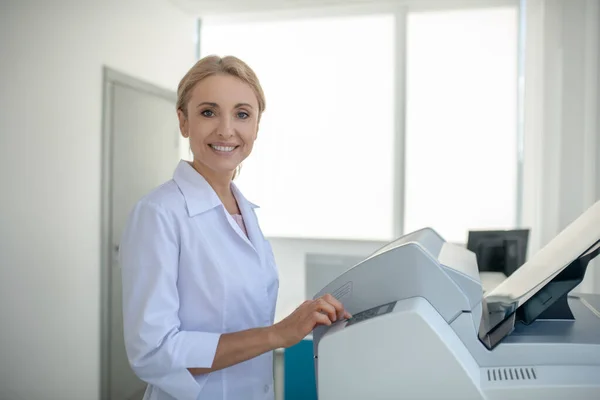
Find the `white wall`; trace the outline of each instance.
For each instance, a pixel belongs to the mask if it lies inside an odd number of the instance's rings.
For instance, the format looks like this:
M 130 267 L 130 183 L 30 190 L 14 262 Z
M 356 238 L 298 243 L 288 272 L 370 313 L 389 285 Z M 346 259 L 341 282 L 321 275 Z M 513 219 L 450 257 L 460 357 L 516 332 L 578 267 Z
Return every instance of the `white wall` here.
M 0 399 L 50 400 L 61 399 L 92 400 L 99 397 L 99 329 L 100 291 L 99 280 L 102 66 L 106 65 L 164 87 L 175 89 L 179 80 L 195 60 L 195 20 L 174 8 L 167 0 L 41 1 L 7 0 L 0 7 L 0 86 L 0 181 L 2 185 L 0 210 Z
M 596 114 L 597 118 L 596 123 L 596 148 L 597 150 L 595 158 L 596 170 L 596 199 L 600 201 L 600 73 L 597 80 L 597 90 L 598 96 L 596 100 Z M 595 19 L 597 23 L 598 34 L 596 42 L 598 67 L 600 70 L 600 1 L 598 5 Z M 594 262 L 594 268 L 595 274 L 594 279 L 595 281 L 594 286 L 594 290 L 596 293 L 600 293 L 600 260 L 596 259 Z M 593 13 L 592 13 L 590 18 L 594 18 Z
M 543 246 L 598 199 L 596 188 L 596 157 L 595 150 L 598 139 L 598 118 L 596 113 L 599 94 L 598 85 L 598 0 L 527 0 L 527 47 L 525 97 L 524 201 L 524 224 L 532 228 L 531 250 L 535 251 Z M 600 275 L 597 264 L 589 269 L 584 282 L 579 289 L 586 292 L 600 292 Z
M 598 0 L 578 0 L 563 3 L 562 13 L 563 35 L 562 52 L 564 57 L 563 80 L 562 138 L 560 155 L 561 159 L 559 228 L 564 228 L 597 200 L 596 193 L 596 159 L 597 125 L 596 104 L 598 100 L 597 84 L 599 63 L 597 50 L 598 32 Z M 600 287 L 596 283 L 600 277 L 597 260 L 590 266 L 580 290 L 588 292 L 600 292 Z
M 317 253 L 322 254 L 368 256 L 386 243 L 373 241 L 349 241 L 293 239 L 281 238 L 274 238 L 270 240 L 279 271 L 280 279 L 280 289 L 276 312 L 276 320 L 283 319 L 305 300 L 307 300 L 305 293 L 306 288 L 305 275 L 305 257 L 307 253 Z

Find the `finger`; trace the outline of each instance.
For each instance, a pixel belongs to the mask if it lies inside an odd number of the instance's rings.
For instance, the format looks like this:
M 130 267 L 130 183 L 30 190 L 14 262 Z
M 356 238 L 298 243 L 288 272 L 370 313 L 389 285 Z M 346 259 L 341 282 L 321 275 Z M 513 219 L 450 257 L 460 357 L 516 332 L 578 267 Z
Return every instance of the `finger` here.
M 313 302 L 309 300 L 306 300 L 298 306 L 295 310 L 295 312 L 300 310 L 308 306 Z
M 327 294 L 322 297 L 326 302 L 327 302 L 333 305 L 337 311 L 343 311 L 343 305 L 340 301 L 330 294 Z
M 336 311 L 338 318 L 340 318 L 341 319 L 344 314 L 345 316 L 345 311 L 342 303 L 333 296 L 331 294 L 327 294 L 323 296 L 324 300 L 333 305 Z
M 326 313 L 331 321 L 336 321 L 338 317 L 337 314 L 336 310 L 334 306 L 322 299 L 318 299 L 315 303 L 316 310 Z
M 347 319 L 351 319 L 352 317 L 352 316 L 349 312 L 345 311 L 344 312 L 344 317 Z
M 319 312 L 315 312 L 313 313 L 314 321 L 315 319 L 314 325 L 326 325 L 328 326 L 332 324 L 332 322 L 329 317 L 325 314 Z

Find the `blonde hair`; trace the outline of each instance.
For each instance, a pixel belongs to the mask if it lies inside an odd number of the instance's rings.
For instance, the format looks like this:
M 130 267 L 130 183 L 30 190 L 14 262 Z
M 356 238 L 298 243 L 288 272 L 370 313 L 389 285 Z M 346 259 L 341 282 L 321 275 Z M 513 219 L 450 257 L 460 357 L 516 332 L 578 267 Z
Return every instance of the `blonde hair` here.
M 218 74 L 224 74 L 236 77 L 250 86 L 253 90 L 257 98 L 259 110 L 258 115 L 259 120 L 266 107 L 264 92 L 255 73 L 246 63 L 234 56 L 230 56 L 220 57 L 216 55 L 210 55 L 199 60 L 186 74 L 180 82 L 178 87 L 176 109 L 182 111 L 187 119 L 187 105 L 190 100 L 192 92 L 197 83 L 208 77 Z
M 189 102 L 194 88 L 199 82 L 208 77 L 219 74 L 224 74 L 236 77 L 250 86 L 256 95 L 258 103 L 258 121 L 259 121 L 266 107 L 265 95 L 258 79 L 255 73 L 245 62 L 234 56 L 230 56 L 220 57 L 216 55 L 210 55 L 199 60 L 186 74 L 181 80 L 178 86 L 176 109 L 181 111 L 187 119 L 188 113 L 187 106 Z M 231 179 L 235 179 L 239 174 L 241 169 L 241 165 L 236 168 Z

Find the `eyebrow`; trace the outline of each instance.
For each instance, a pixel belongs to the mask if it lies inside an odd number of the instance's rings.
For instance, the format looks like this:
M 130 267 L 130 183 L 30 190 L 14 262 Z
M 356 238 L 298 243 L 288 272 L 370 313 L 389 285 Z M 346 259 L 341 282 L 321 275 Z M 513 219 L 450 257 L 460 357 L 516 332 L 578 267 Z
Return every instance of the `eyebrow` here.
M 206 105 L 217 108 L 219 107 L 217 103 L 209 102 L 201 102 L 203 103 L 199 103 L 196 108 L 198 108 L 202 106 Z
M 206 105 L 210 106 L 214 108 L 219 108 L 219 106 L 217 103 L 211 102 L 203 102 L 199 104 L 198 104 L 196 108 Z M 243 106 L 253 109 L 252 105 L 251 105 L 247 103 L 237 103 L 234 108 L 244 107 Z

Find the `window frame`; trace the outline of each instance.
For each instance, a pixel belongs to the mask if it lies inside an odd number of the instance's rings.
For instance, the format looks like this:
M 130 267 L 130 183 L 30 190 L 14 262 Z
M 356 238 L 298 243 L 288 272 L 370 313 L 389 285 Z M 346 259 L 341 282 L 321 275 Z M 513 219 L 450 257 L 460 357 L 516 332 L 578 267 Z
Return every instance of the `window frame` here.
M 406 100 L 407 42 L 407 19 L 409 13 L 436 11 L 446 11 L 477 8 L 478 9 L 505 6 L 514 6 L 517 12 L 518 40 L 518 82 L 515 82 L 515 92 L 517 96 L 517 166 L 515 209 L 515 228 L 522 228 L 523 200 L 523 152 L 524 142 L 523 121 L 524 53 L 525 49 L 524 42 L 525 21 L 523 12 L 525 0 L 434 0 L 425 3 L 421 0 L 403 0 L 389 1 L 385 0 L 380 2 L 374 2 L 341 6 L 328 5 L 317 7 L 268 11 L 248 12 L 226 15 L 213 15 L 197 19 L 197 35 L 196 39 L 197 59 L 202 54 L 200 40 L 203 26 L 237 23 L 249 23 L 312 18 L 311 19 L 382 14 L 392 14 L 394 18 L 394 40 L 396 44 L 394 55 L 394 100 L 395 109 L 394 126 L 394 173 L 392 193 L 392 209 L 393 227 L 391 240 L 404 235 L 405 203 Z

